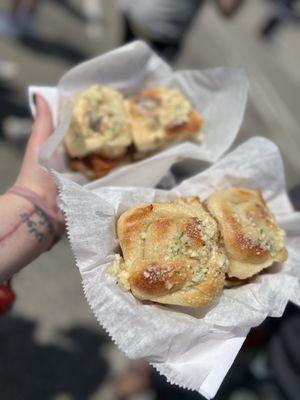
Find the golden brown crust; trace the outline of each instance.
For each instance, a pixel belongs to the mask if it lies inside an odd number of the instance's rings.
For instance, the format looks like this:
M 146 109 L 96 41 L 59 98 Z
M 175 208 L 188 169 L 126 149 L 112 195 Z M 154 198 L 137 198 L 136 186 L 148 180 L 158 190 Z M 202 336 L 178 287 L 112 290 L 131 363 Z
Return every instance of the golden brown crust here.
M 162 296 L 165 295 L 167 289 L 169 293 L 175 292 L 185 284 L 187 277 L 186 266 L 184 262 L 176 261 L 163 263 L 163 265 L 156 260 L 143 260 L 138 262 L 130 277 L 130 284 L 133 289 L 134 290 L 139 293 L 143 293 L 152 297 Z M 170 286 L 169 291 L 167 288 L 168 282 Z
M 219 294 L 223 286 L 227 260 L 221 245 L 219 233 L 216 222 L 203 208 L 198 199 L 179 199 L 173 202 L 156 203 L 126 211 L 119 219 L 117 229 L 124 260 L 119 266 L 117 274 L 127 274 L 130 289 L 135 296 L 143 300 L 149 300 L 161 303 L 195 307 L 205 306 L 211 303 Z
M 281 262 L 286 261 L 287 255 L 284 243 L 284 231 L 278 227 L 274 218 L 270 212 L 260 192 L 246 189 L 234 188 L 219 192 L 209 197 L 205 203 L 206 207 L 218 222 L 224 241 L 225 248 L 230 261 L 228 273 L 229 277 L 235 277 L 241 279 L 245 279 L 256 274 L 263 269 L 273 264 L 274 261 Z
M 128 106 L 132 121 L 132 132 L 134 144 L 139 152 L 147 152 L 159 149 L 171 143 L 179 142 L 187 138 L 189 138 L 200 132 L 203 123 L 203 119 L 192 107 L 185 97 L 176 89 L 157 87 L 159 88 L 150 88 L 143 90 L 137 95 L 129 99 Z

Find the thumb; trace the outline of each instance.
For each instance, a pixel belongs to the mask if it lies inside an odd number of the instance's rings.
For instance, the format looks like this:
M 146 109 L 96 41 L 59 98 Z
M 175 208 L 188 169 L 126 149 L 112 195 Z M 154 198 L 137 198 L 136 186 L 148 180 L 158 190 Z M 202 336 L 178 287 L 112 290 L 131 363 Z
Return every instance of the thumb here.
M 39 147 L 46 141 L 52 132 L 53 129 L 51 112 L 49 106 L 45 100 L 41 95 L 35 95 L 36 107 L 36 114 L 29 142 L 29 144 Z

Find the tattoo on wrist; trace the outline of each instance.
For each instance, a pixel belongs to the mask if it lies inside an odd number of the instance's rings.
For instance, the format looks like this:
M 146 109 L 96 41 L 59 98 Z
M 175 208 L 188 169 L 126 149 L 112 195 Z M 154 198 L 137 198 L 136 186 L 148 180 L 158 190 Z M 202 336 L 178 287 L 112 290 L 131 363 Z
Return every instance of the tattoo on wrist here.
M 37 241 L 39 243 L 43 242 L 47 237 L 48 235 L 53 233 L 52 227 L 43 211 L 35 207 L 34 213 L 31 215 L 25 212 L 20 214 L 20 218 L 25 224 L 28 230 L 28 231 Z M 32 219 L 35 214 L 39 218 Z

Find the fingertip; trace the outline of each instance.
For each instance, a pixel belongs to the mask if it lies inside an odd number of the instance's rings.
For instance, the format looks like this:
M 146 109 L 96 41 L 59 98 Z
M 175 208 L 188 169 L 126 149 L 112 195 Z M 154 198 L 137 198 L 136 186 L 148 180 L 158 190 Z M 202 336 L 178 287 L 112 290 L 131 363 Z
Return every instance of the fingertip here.
M 44 111 L 45 112 L 50 112 L 50 110 L 49 106 L 47 102 L 42 95 L 38 94 L 34 94 L 33 99 L 36 106 L 36 110 L 37 114 Z
M 51 125 L 52 127 L 52 120 L 51 111 L 49 106 L 47 102 L 44 98 L 44 97 L 38 94 L 34 94 L 34 100 L 36 107 L 35 123 L 34 125 L 46 124 L 47 126 Z
M 42 96 L 38 94 L 34 94 L 33 98 L 36 106 L 36 111 L 35 120 L 32 128 L 31 137 L 38 137 L 37 141 L 42 141 L 50 135 L 53 129 L 52 118 L 50 108 L 46 100 Z

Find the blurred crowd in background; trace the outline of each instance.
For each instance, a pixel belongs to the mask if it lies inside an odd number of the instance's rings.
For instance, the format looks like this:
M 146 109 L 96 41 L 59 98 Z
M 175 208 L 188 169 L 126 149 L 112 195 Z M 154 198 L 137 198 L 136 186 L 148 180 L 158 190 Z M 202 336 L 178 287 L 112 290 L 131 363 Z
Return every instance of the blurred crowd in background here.
M 7 0 L 0 3 L 0 186 L 2 193 L 16 177 L 31 124 L 26 91 L 29 84 L 55 85 L 63 73 L 77 63 L 136 39 L 145 40 L 167 61 L 180 68 L 206 68 L 224 65 L 232 65 L 245 68 L 249 75 L 251 88 L 245 120 L 237 144 L 254 135 L 266 136 L 275 141 L 282 150 L 291 197 L 296 207 L 300 208 L 300 137 L 299 133 L 300 121 L 300 2 L 296 0 L 102 0 Z M 0 400 L 35 399 L 79 400 L 134 399 L 201 399 L 200 395 L 182 390 L 170 385 L 157 375 L 143 362 L 130 362 L 121 355 L 94 320 L 83 298 L 78 274 L 66 242 L 61 242 L 51 255 L 45 255 L 16 278 L 17 302 L 9 315 L 0 318 Z M 300 399 L 300 380 L 299 311 L 289 305 L 283 319 L 270 319 L 251 333 L 216 398 L 224 400 L 269 400 Z

